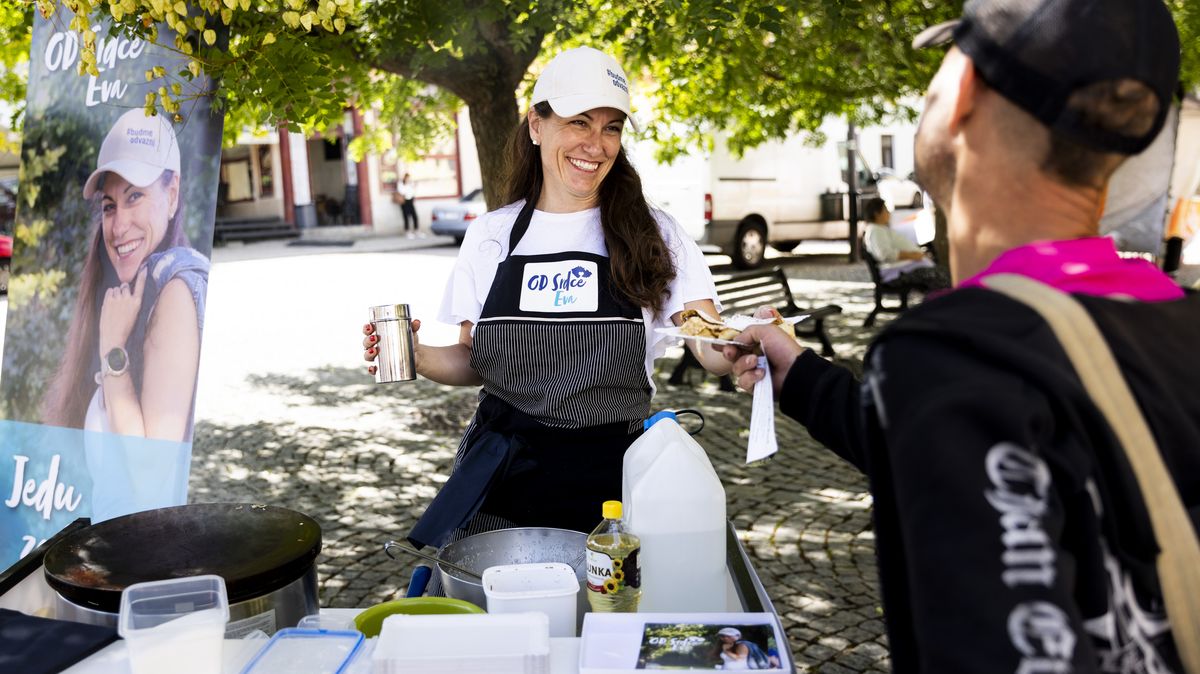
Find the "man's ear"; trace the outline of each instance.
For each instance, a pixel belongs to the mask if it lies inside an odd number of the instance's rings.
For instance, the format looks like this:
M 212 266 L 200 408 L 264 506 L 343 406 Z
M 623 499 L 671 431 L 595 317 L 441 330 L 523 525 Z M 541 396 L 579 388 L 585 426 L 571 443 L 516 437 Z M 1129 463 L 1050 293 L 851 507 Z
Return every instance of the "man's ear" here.
M 954 78 L 957 85 L 954 89 L 954 98 L 951 103 L 951 113 L 948 123 L 948 130 L 952 136 L 958 134 L 962 125 L 973 112 L 979 95 L 982 91 L 984 84 L 980 78 L 973 62 L 963 53 L 955 50 L 957 54 L 955 65 L 957 71 Z

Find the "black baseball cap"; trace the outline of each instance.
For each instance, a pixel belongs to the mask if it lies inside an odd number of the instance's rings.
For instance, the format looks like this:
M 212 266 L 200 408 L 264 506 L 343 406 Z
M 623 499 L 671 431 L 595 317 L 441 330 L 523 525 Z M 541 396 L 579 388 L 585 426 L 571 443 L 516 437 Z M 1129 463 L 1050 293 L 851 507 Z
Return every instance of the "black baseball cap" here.
M 984 82 L 1043 123 L 1053 131 L 1095 150 L 1133 155 L 1147 148 L 1162 129 L 1179 81 L 1180 42 L 1174 21 L 1163 0 L 968 0 L 960 19 L 933 26 L 920 33 L 913 41 L 914 49 L 953 42 L 972 60 Z M 1127 78 L 1142 82 L 1156 94 L 1160 105 L 1153 127 L 1141 136 L 1128 136 L 1085 125 L 1079 114 L 1067 108 L 1068 97 L 1077 89 L 1091 84 Z

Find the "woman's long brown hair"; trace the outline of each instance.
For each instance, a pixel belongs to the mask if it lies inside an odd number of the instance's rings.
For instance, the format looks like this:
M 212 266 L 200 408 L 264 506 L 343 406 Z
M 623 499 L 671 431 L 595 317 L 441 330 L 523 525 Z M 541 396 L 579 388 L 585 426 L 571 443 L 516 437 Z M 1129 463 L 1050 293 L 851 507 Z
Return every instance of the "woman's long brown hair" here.
M 640 177 L 628 159 L 622 146 L 600 189 L 599 196 L 600 218 L 611 265 L 613 285 L 616 291 L 637 306 L 651 308 L 657 316 L 662 311 L 669 287 L 676 274 L 669 251 L 643 193 Z M 505 191 L 506 204 L 523 199 L 537 202 L 544 183 L 540 150 L 532 144 L 528 121 L 525 117 L 510 138 L 507 156 L 509 160 Z M 554 114 L 548 103 L 542 102 L 533 107 L 534 113 L 545 120 Z
M 100 209 L 101 197 L 95 197 L 96 228 L 82 273 L 73 319 L 68 331 L 62 363 L 51 381 L 42 402 L 41 415 L 43 424 L 83 429 L 88 406 L 95 390 L 93 364 L 98 352 L 98 329 L 100 304 L 96 295 L 103 286 L 105 275 L 116 275 L 105 251 L 103 236 L 103 215 Z M 173 247 L 190 245 L 184 230 L 184 191 L 181 183 L 176 211 L 170 220 L 162 241 L 154 252 L 160 252 Z M 176 173 L 166 170 L 158 181 L 159 189 L 167 189 Z M 140 359 L 141 345 L 136 345 L 136 356 Z M 127 345 L 127 350 L 133 353 L 132 345 Z

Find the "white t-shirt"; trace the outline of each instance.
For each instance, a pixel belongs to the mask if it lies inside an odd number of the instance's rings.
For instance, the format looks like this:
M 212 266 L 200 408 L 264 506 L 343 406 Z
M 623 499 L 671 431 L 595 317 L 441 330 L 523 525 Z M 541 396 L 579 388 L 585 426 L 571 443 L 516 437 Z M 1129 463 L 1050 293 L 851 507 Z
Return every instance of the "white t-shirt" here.
M 934 266 L 933 262 L 925 257 L 915 260 L 899 260 L 899 252 L 922 252 L 921 248 L 903 234 L 885 225 L 869 224 L 864 235 L 864 245 L 879 264 L 881 280 L 885 282 L 891 282 L 903 274 L 916 269 Z
M 500 262 L 507 258 L 510 233 L 525 201 L 519 201 L 483 215 L 467 231 L 456 263 L 447 285 L 438 317 L 440 321 L 453 324 L 469 321 L 477 324 Z M 653 360 L 664 353 L 670 338 L 656 332 L 656 328 L 673 326 L 671 316 L 684 309 L 685 303 L 707 299 L 718 302 L 711 274 L 698 246 L 668 214 L 651 209 L 673 261 L 676 272 L 661 314 L 655 318 L 651 309 L 642 308 L 646 329 L 646 370 L 652 386 Z M 570 251 L 579 251 L 607 256 L 598 207 L 573 213 L 551 213 L 535 210 L 528 229 L 514 252 L 519 255 L 539 255 Z

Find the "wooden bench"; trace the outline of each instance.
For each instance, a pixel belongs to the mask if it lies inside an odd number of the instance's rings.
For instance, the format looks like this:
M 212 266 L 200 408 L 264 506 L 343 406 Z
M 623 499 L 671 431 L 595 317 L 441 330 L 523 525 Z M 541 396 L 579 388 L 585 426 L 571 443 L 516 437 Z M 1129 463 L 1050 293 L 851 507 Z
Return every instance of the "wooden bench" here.
M 878 261 L 867 249 L 864 238 L 860 238 L 860 249 L 874 286 L 874 307 L 864 322 L 864 327 L 872 327 L 879 313 L 902 313 L 909 308 L 909 295 L 914 291 L 926 294 L 944 286 L 938 285 L 930 285 L 928 281 L 919 281 L 906 274 L 887 282 L 883 281 Z M 887 295 L 895 295 L 900 301 L 899 306 L 887 306 L 883 301 Z M 931 242 L 922 246 L 932 259 L 936 260 Z
M 879 313 L 902 313 L 908 309 L 910 293 L 918 288 L 906 281 L 903 276 L 889 282 L 883 282 L 877 260 L 867 249 L 865 245 L 860 245 L 862 256 L 867 265 L 874 288 L 874 307 L 864 322 L 864 327 L 872 327 Z M 900 302 L 899 306 L 887 306 L 883 301 L 886 295 L 896 295 Z
M 825 328 L 825 318 L 843 312 L 839 305 L 829 305 L 813 308 L 802 308 L 796 302 L 786 276 L 780 267 L 742 273 L 715 279 L 715 285 L 718 299 L 722 306 L 722 315 L 753 315 L 756 309 L 765 305 L 773 306 L 784 318 L 802 315 L 807 316 L 794 326 L 797 337 L 811 338 L 820 342 L 822 356 L 831 357 L 836 355 Z M 684 383 L 688 370 L 692 368 L 702 368 L 689 347 L 685 348 L 683 357 L 670 376 L 669 383 L 678 385 Z M 732 380 L 726 375 L 721 382 L 721 390 L 734 391 Z

